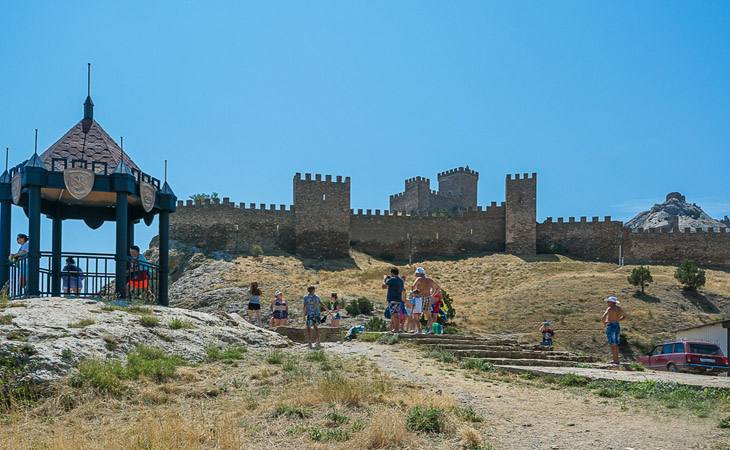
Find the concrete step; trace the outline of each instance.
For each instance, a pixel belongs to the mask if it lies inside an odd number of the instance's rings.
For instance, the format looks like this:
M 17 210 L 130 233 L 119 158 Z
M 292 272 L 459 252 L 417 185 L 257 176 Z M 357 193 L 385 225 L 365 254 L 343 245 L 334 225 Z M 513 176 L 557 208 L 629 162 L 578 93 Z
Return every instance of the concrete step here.
M 491 363 L 496 366 L 523 366 L 546 367 L 576 367 L 577 362 L 573 361 L 569 361 L 545 359 L 523 359 L 501 358 L 478 358 Z M 592 368 L 607 368 L 608 364 L 584 363 L 585 364 L 590 364 Z
M 497 345 L 519 346 L 519 344 L 516 340 L 508 339 L 496 339 L 473 337 L 474 338 L 461 337 L 447 338 L 428 335 L 399 334 L 400 341 L 405 341 L 412 342 L 419 345 L 436 345 L 459 344 L 474 344 Z
M 553 354 L 549 352 L 523 351 L 503 351 L 481 350 L 456 350 L 452 352 L 458 357 L 498 358 L 521 359 L 527 359 L 550 360 L 557 361 L 586 362 L 584 363 L 594 362 L 596 358 L 589 356 L 581 356 L 569 354 Z
M 482 350 L 505 351 L 523 351 L 524 349 L 518 345 L 501 345 L 489 343 L 460 343 L 448 343 L 428 344 L 427 347 L 437 348 L 449 351 L 462 350 Z

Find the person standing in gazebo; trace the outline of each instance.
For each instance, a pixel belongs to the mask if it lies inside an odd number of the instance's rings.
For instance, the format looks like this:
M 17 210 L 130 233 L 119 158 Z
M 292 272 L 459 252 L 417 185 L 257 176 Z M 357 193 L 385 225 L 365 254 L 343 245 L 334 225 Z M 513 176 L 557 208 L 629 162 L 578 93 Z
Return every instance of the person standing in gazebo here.
M 66 295 L 73 294 L 78 297 L 83 286 L 83 271 L 76 265 L 73 257 L 68 257 L 66 260 L 66 265 L 62 270 L 62 280 L 64 291 Z
M 29 250 L 29 239 L 27 235 L 22 233 L 17 235 L 16 241 L 20 246 L 18 252 L 10 255 L 10 259 L 13 264 L 17 264 L 20 266 L 19 275 L 19 288 L 24 289 L 26 285 L 28 270 L 28 264 L 27 257 Z

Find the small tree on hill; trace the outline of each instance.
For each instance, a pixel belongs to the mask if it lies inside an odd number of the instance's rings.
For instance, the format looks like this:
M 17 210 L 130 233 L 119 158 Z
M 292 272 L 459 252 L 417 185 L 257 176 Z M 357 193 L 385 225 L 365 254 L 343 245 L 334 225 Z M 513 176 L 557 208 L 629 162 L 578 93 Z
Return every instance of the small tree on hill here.
M 704 270 L 700 268 L 692 261 L 684 259 L 675 272 L 675 278 L 683 285 L 686 290 L 695 290 L 705 284 L 706 279 Z
M 641 293 L 643 294 L 646 286 L 653 281 L 651 273 L 648 267 L 642 266 L 638 267 L 635 267 L 627 278 L 629 283 L 634 286 L 640 287 Z

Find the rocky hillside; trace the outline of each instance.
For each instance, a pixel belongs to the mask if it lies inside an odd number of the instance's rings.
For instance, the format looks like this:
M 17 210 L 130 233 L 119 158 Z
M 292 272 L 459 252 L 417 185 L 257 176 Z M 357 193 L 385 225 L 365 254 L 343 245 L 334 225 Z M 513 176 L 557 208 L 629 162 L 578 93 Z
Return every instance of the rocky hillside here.
M 209 347 L 228 347 L 233 345 L 261 347 L 279 347 L 288 345 L 288 341 L 278 334 L 252 326 L 234 315 L 208 313 L 184 309 L 157 307 L 114 307 L 98 301 L 57 298 L 44 298 L 9 302 L 0 312 L 0 372 L 3 367 L 2 361 L 17 360 L 28 370 L 28 375 L 37 381 L 53 380 L 64 375 L 80 361 L 86 358 L 121 358 L 141 344 L 157 347 L 190 361 L 199 362 L 205 358 Z
M 693 203 L 688 203 L 685 196 L 677 192 L 667 194 L 665 202 L 660 204 L 655 204 L 650 210 L 642 212 L 626 223 L 626 227 L 632 229 L 642 229 L 665 228 L 683 229 L 688 228 L 697 229 L 720 228 L 724 228 L 728 226 L 725 222 L 717 220 L 713 218 L 703 211 L 701 207 Z

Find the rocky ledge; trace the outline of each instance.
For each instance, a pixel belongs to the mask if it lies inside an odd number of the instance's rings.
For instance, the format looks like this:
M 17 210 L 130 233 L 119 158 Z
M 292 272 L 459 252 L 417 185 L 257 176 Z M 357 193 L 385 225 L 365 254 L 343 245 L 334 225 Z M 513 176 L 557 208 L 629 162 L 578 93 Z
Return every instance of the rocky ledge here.
M 38 382 L 50 381 L 66 374 L 80 361 L 87 358 L 121 358 L 141 344 L 158 347 L 192 362 L 203 361 L 210 346 L 227 347 L 234 345 L 258 347 L 285 347 L 291 342 L 279 334 L 253 326 L 234 314 L 219 313 L 213 314 L 185 309 L 150 306 L 131 308 L 115 308 L 98 301 L 57 298 L 37 298 L 10 302 L 0 313 L 0 361 L 21 357 L 27 358 L 28 375 Z

